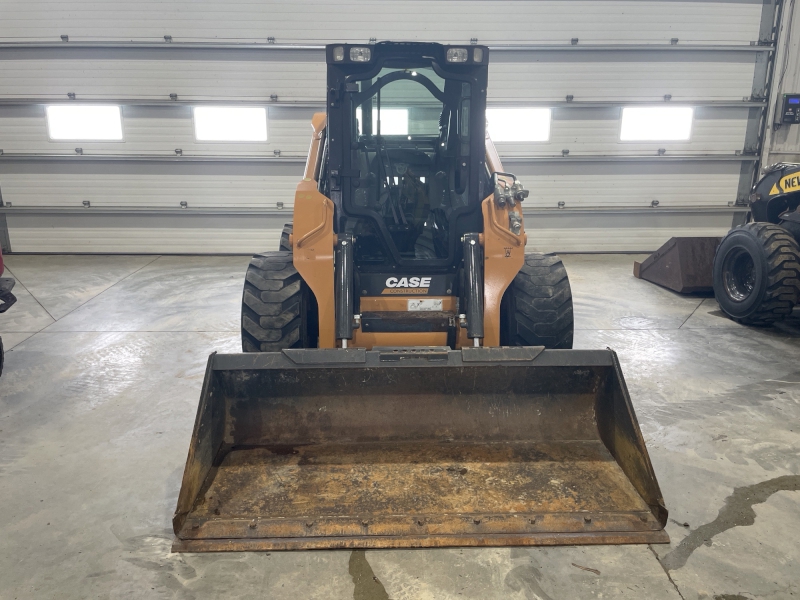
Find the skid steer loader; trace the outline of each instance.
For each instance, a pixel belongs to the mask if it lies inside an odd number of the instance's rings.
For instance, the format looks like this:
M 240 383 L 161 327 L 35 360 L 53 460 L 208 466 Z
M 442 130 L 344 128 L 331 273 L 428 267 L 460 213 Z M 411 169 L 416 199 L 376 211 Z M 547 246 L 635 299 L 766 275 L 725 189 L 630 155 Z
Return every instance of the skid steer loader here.
M 278 250 L 254 256 L 247 271 L 242 306 L 243 354 L 210 356 L 174 521 L 175 551 L 200 551 L 666 542 L 667 513 L 614 351 L 572 350 L 572 299 L 566 272 L 557 256 L 525 253 L 526 236 L 521 205 L 528 193 L 513 175 L 505 172 L 485 131 L 489 48 L 386 42 L 367 46 L 342 44 L 327 46 L 327 112 L 315 115 L 308 161 L 295 197 L 293 222 L 285 230 Z
M 733 320 L 747 325 L 766 326 L 789 316 L 800 300 L 800 164 L 780 163 L 767 168 L 764 175 L 754 187 L 750 199 L 747 223 L 730 231 L 720 242 L 713 259 L 713 287 L 715 296 L 722 311 Z
M 680 293 L 713 292 L 722 312 L 734 321 L 750 326 L 768 326 L 790 316 L 800 301 L 800 163 L 778 163 L 764 169 L 762 177 L 753 187 L 744 224 L 733 228 L 723 237 L 682 237 L 672 238 L 643 262 L 634 264 L 634 275 Z

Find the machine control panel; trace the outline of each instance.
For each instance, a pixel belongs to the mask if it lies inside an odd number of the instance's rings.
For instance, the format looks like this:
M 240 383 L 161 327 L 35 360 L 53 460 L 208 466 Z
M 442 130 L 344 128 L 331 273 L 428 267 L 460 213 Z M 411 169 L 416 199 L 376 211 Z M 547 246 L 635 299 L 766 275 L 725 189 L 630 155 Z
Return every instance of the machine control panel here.
M 796 124 L 800 123 L 800 94 L 784 94 L 783 100 L 782 117 L 781 122 L 785 124 Z

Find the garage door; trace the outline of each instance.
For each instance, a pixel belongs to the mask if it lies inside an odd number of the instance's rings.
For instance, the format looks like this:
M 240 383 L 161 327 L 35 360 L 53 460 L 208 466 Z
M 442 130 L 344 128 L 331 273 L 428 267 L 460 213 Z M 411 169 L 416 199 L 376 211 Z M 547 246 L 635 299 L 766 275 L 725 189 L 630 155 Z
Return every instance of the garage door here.
M 549 251 L 610 251 L 653 250 L 672 235 L 714 235 L 724 233 L 743 208 L 757 163 L 773 42 L 776 0 L 683 1 L 663 0 L 500 1 L 474 0 L 323 2 L 213 2 L 206 0 L 159 2 L 6 0 L 0 27 L 0 190 L 0 239 L 15 252 L 183 252 L 246 253 L 275 248 L 282 223 L 291 220 L 293 191 L 303 169 L 313 112 L 324 109 L 324 44 L 337 41 L 418 40 L 490 45 L 489 124 L 507 169 L 517 173 L 532 193 L 525 206 L 530 248 Z M 119 106 L 120 140 L 77 142 L 54 135 L 48 106 Z M 212 106 L 266 109 L 266 139 L 243 141 L 199 141 L 195 109 Z M 542 125 L 527 132 L 503 130 L 503 121 L 521 110 Z

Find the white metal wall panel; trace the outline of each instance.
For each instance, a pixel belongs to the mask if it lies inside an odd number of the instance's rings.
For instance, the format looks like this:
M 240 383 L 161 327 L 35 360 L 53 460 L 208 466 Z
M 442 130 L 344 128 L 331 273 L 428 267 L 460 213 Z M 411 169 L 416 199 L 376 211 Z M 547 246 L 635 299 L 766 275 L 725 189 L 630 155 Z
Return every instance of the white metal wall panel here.
M 751 1 L 546 0 L 487 1 L 469 0 L 373 0 L 337 2 L 264 0 L 258 1 L 181 0 L 131 2 L 127 0 L 4 0 L 0 38 L 10 40 L 58 40 L 60 35 L 68 34 L 71 40 L 162 40 L 166 33 L 178 41 L 264 41 L 271 35 L 280 43 L 324 43 L 340 41 L 367 42 L 368 38 L 463 43 L 476 36 L 481 43 L 538 42 L 567 42 L 576 36 L 583 43 L 668 43 L 671 38 L 679 38 L 681 43 L 746 43 L 757 39 L 761 2 Z
M 69 215 L 42 217 L 26 215 L 9 215 L 8 220 L 12 247 L 18 252 L 61 253 L 236 253 L 247 254 L 277 249 L 284 219 L 274 216 L 189 216 L 181 218 L 176 216 L 129 217 L 125 220 L 112 215 L 94 217 Z M 528 251 L 565 252 L 583 252 L 652 251 L 672 236 L 722 236 L 730 228 L 730 215 L 726 213 L 701 215 L 673 213 L 627 214 L 571 214 L 567 220 L 559 211 L 552 211 L 557 214 L 540 214 L 527 217 Z
M 42 207 L 80 207 L 87 199 L 93 207 L 178 208 L 183 200 L 192 208 L 274 208 L 282 201 L 288 217 L 293 206 L 294 192 L 301 176 L 254 176 L 123 174 L 71 174 L 29 173 L 0 175 L 0 188 L 5 202 L 19 208 Z M 729 207 L 735 197 L 739 174 L 739 163 L 719 163 L 716 168 L 704 164 L 706 172 L 686 172 L 676 162 L 659 165 L 644 163 L 628 163 L 612 168 L 597 163 L 565 164 L 544 163 L 538 169 L 520 164 L 512 167 L 531 193 L 525 204 L 526 209 L 555 208 L 561 200 L 567 208 L 646 208 L 656 199 L 660 208 L 681 207 Z
M 507 158 L 518 156 L 549 156 L 561 154 L 562 150 L 567 149 L 573 154 L 586 155 L 656 155 L 659 149 L 664 149 L 667 154 L 689 155 L 694 154 L 732 154 L 742 149 L 747 124 L 748 108 L 696 108 L 690 140 L 684 141 L 638 142 L 620 141 L 621 119 L 621 108 L 597 109 L 553 109 L 550 133 L 550 139 L 546 142 L 498 142 L 496 145 L 501 156 Z
M 283 202 L 289 221 L 294 198 L 294 193 L 301 176 L 230 176 L 223 175 L 177 174 L 162 175 L 149 173 L 113 174 L 28 173 L 28 174 L 0 174 L 0 187 L 4 201 L 15 207 L 81 207 L 84 201 L 89 201 L 92 207 L 180 208 L 180 202 L 185 201 L 190 208 L 276 208 L 279 201 Z
M 140 58 L 97 58 L 99 51 L 95 50 L 71 58 L 31 57 L 31 53 L 17 50 L 0 53 L 0 98 L 65 98 L 69 91 L 84 99 L 168 99 L 173 92 L 181 99 L 268 100 L 272 94 L 286 102 L 315 102 L 324 105 L 326 68 L 324 54 L 274 51 L 259 56 L 246 51 L 228 51 L 223 59 L 217 54 L 203 58 L 208 54 L 202 51 L 193 58 L 179 58 L 192 55 L 187 51 L 141 51 L 134 54 Z M 118 51 L 104 51 L 104 56 L 119 56 Z M 37 52 L 32 56 L 44 56 Z
M 252 215 L 240 216 L 194 216 L 180 217 L 168 215 L 131 216 L 124 220 L 117 216 L 109 215 L 96 217 L 67 215 L 45 217 L 16 215 L 8 217 L 11 244 L 16 252 L 59 253 L 152 253 L 160 254 L 183 253 L 217 253 L 248 254 L 277 249 L 284 220 L 278 217 Z
M 569 94 L 579 101 L 602 101 L 617 100 L 661 102 L 668 93 L 674 101 L 711 100 L 740 100 L 751 95 L 755 59 L 753 54 L 729 54 L 705 53 L 669 54 L 646 52 L 621 52 L 602 51 L 590 53 L 494 53 L 490 59 L 489 100 L 499 103 L 513 101 L 563 101 Z
M 706 207 L 727 208 L 735 200 L 741 166 L 738 162 L 693 163 L 666 162 L 662 164 L 647 161 L 604 164 L 600 163 L 570 163 L 567 157 L 563 162 L 529 165 L 506 162 L 503 166 L 515 173 L 530 191 L 530 197 L 523 202 L 526 211 L 543 208 L 556 208 L 562 200 L 565 208 L 562 218 L 566 221 L 572 218 L 566 209 L 577 208 L 623 208 L 642 209 L 650 207 L 654 200 L 659 202 L 653 211 L 673 208 Z
M 742 45 L 744 52 L 681 49 L 504 51 L 491 53 L 489 97 L 492 106 L 561 103 L 570 94 L 577 103 L 663 102 L 668 94 L 674 103 L 738 102 L 752 96 L 757 54 L 747 50 L 758 37 L 763 0 L 368 0 L 333 3 L 319 1 L 172 0 L 168 2 L 116 0 L 2 0 L 0 42 L 59 42 L 54 48 L 0 48 L 0 99 L 64 100 L 67 95 L 125 104 L 178 97 L 181 101 L 266 102 L 276 94 L 280 103 L 324 106 L 325 60 L 321 50 L 267 48 L 267 35 L 279 44 L 322 44 L 337 41 L 367 42 L 368 38 L 466 43 L 474 37 L 484 44 L 571 44 L 655 44 Z M 268 143 L 196 143 L 189 106 L 124 106 L 124 143 L 54 142 L 47 140 L 42 106 L 0 107 L 0 192 L 16 208 L 76 209 L 87 199 L 93 208 L 120 210 L 112 214 L 82 210 L 57 216 L 8 213 L 8 226 L 14 251 L 161 252 L 251 252 L 275 247 L 282 222 L 288 218 L 303 164 L 284 160 L 306 154 L 313 108 L 270 106 Z M 555 108 L 549 142 L 497 145 L 510 171 L 518 173 L 532 194 L 525 206 L 532 249 L 561 251 L 652 250 L 672 235 L 716 235 L 727 230 L 740 183 L 739 161 L 664 161 L 656 156 L 660 148 L 670 155 L 731 155 L 743 151 L 749 108 L 698 107 L 691 138 L 688 142 L 620 143 L 620 108 Z M 92 161 L 91 156 L 138 155 L 173 157 L 178 147 L 184 155 L 214 158 L 211 163 Z M 69 44 L 82 41 L 164 42 L 164 48 L 77 48 Z M 6 160 L 14 154 L 72 154 L 79 145 L 85 156 L 74 161 Z M 265 48 L 188 48 L 179 42 L 262 42 Z M 573 159 L 584 156 L 649 156 L 651 160 L 590 162 Z M 287 214 L 237 216 L 236 210 L 274 211 L 282 201 Z M 278 149 L 282 157 L 274 162 L 246 162 L 244 157 L 272 158 Z M 173 214 L 156 214 L 160 209 L 176 210 L 182 200 L 190 209 Z M 560 155 L 564 149 L 571 156 L 541 163 L 533 159 Z
M 776 57 L 776 80 L 773 89 L 773 98 L 769 115 L 770 123 L 779 123 L 784 93 L 800 93 L 800 8 L 793 2 L 786 6 L 782 34 L 791 36 Z M 777 162 L 800 162 L 800 125 L 781 125 L 768 131 L 768 141 L 765 145 L 765 165 Z
M 784 127 L 773 133 L 772 139 L 772 143 L 769 154 L 770 163 L 783 162 L 800 162 L 800 127 L 796 126 Z
M 722 237 L 729 231 L 731 222 L 730 213 L 702 214 L 661 213 L 653 212 L 649 214 L 626 213 L 606 214 L 571 214 L 568 218 L 557 213 L 526 217 L 526 231 L 528 235 L 527 251 L 551 252 L 652 252 L 672 237 L 684 236 L 689 237 L 699 236 Z
M 75 146 L 80 146 L 86 155 L 159 154 L 170 157 L 178 147 L 185 156 L 274 156 L 274 150 L 280 150 L 282 156 L 305 156 L 310 142 L 312 109 L 269 107 L 268 138 L 267 143 L 252 143 L 196 142 L 194 135 L 191 107 L 123 107 L 124 142 L 78 142 L 52 141 L 48 139 L 43 106 L 27 107 L 0 107 L 0 140 L 6 153 L 73 154 Z M 619 138 L 621 123 L 621 108 L 604 109 L 554 109 L 550 140 L 546 142 L 518 143 L 497 143 L 498 150 L 503 157 L 560 155 L 564 148 L 581 155 L 603 155 L 656 154 L 661 147 L 669 154 L 732 154 L 742 149 L 748 114 L 748 108 L 696 109 L 691 139 L 684 142 L 621 142 Z
M 119 226 L 120 222 L 117 217 L 117 226 L 111 225 L 101 228 L 89 228 L 78 225 L 71 227 L 17 227 L 12 219 L 9 228 L 9 237 L 14 252 L 31 253 L 172 254 L 249 254 L 278 249 L 281 229 L 246 229 L 239 220 L 230 227 L 167 227 L 155 228 L 149 224 L 141 227 Z
M 74 154 L 75 147 L 81 147 L 86 155 L 154 155 L 175 156 L 175 149 L 181 149 L 186 156 L 256 156 L 273 157 L 276 150 L 280 150 L 282 156 L 306 156 L 311 138 L 311 120 L 315 109 L 268 107 L 268 139 L 266 143 L 199 142 L 195 140 L 192 110 L 190 106 L 158 107 L 126 106 L 122 107 L 124 140 L 120 142 L 51 141 L 48 137 L 44 105 L 20 107 L 0 107 L 0 147 L 7 153 L 46 154 Z
M 231 60 L 189 60 L 178 58 L 171 52 L 154 52 L 150 58 L 123 59 L 97 58 L 97 51 L 93 49 L 87 58 L 14 58 L 16 51 L 0 54 L 0 98 L 41 98 L 64 99 L 69 91 L 84 99 L 168 99 L 173 92 L 182 100 L 246 100 L 266 101 L 273 94 L 282 102 L 314 102 L 322 106 L 325 98 L 325 64 L 323 54 L 313 53 L 313 60 L 300 60 L 301 53 L 278 52 L 263 54 L 260 60 L 247 60 L 243 51 L 234 51 Z M 665 95 L 670 94 L 674 101 L 737 100 L 750 96 L 754 71 L 754 55 L 750 53 L 725 54 L 716 59 L 708 53 L 665 56 L 659 53 L 599 52 L 592 56 L 546 52 L 542 54 L 495 53 L 490 64 L 489 101 L 493 103 L 561 102 L 569 95 L 580 101 L 602 101 L 617 100 L 662 102 Z

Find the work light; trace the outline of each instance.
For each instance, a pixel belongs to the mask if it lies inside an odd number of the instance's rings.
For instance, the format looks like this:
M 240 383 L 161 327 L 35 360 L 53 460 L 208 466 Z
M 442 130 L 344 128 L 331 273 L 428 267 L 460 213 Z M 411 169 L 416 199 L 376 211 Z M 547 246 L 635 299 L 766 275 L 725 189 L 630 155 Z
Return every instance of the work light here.
M 354 62 L 369 62 L 371 59 L 371 49 L 367 47 L 351 47 L 350 50 L 350 60 Z
M 451 48 L 447 50 L 446 57 L 447 62 L 456 63 L 463 63 L 467 61 L 468 56 L 468 52 L 466 48 Z

